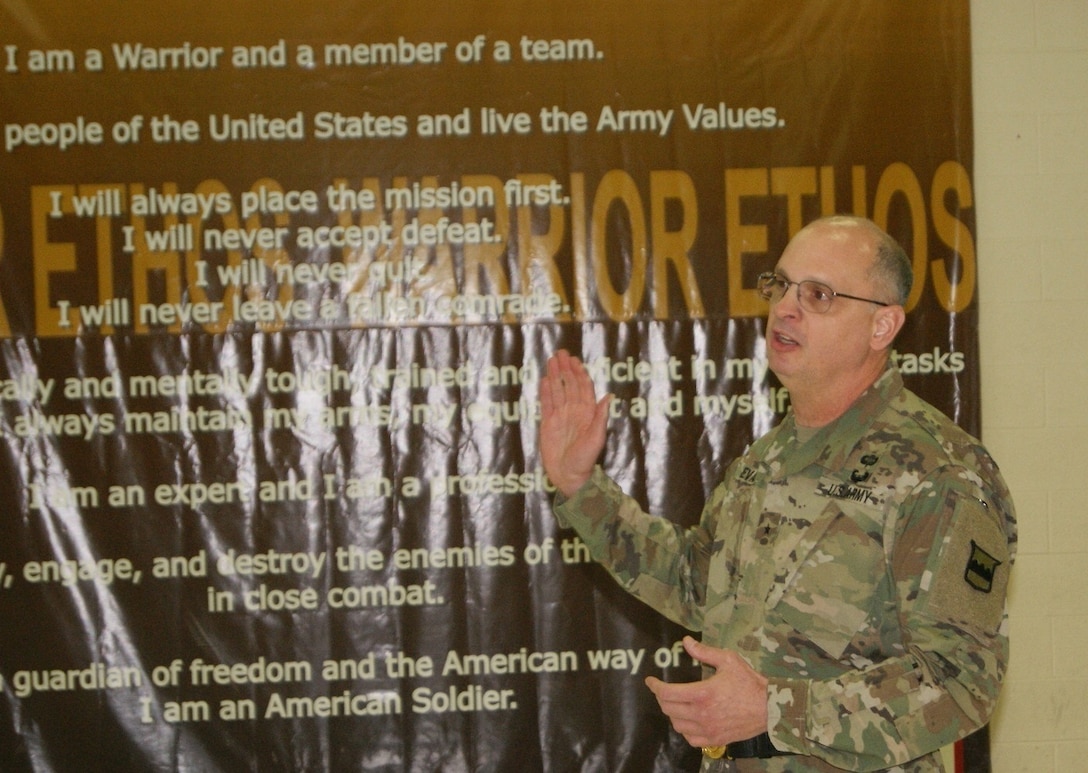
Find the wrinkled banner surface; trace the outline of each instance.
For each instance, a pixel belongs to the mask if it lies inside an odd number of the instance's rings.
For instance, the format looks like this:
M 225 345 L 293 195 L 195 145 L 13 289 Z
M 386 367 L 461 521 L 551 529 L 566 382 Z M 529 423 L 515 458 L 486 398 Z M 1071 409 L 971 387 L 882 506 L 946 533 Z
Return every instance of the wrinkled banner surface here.
M 727 462 L 783 415 L 789 396 L 767 372 L 760 336 L 766 311 L 753 286 L 800 225 L 824 213 L 858 212 L 885 224 L 913 254 L 916 284 L 896 358 L 910 386 L 978 432 L 978 347 L 967 1 L 802 3 L 779 9 L 762 2 L 321 3 L 77 3 L 0 1 L 0 454 L 0 766 L 5 770 L 661 771 L 696 767 L 699 755 L 667 727 L 642 678 L 697 679 L 678 644 L 683 632 L 624 595 L 555 524 L 536 449 L 539 375 L 547 355 L 564 346 L 586 359 L 600 388 L 616 393 L 605 467 L 653 512 L 690 524 Z

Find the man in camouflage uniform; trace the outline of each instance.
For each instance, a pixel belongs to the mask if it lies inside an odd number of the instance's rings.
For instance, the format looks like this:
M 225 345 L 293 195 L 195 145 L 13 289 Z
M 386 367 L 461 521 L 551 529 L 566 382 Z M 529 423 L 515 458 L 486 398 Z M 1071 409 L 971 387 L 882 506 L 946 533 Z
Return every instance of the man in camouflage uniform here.
M 994 462 L 980 444 L 907 389 L 888 357 L 902 322 L 911 280 L 910 262 L 896 242 L 869 220 L 837 217 L 817 221 L 798 232 L 760 288 L 771 303 L 766 332 L 769 365 L 791 394 L 791 409 L 783 422 L 732 463 L 706 504 L 698 526 L 683 531 L 667 520 L 648 515 L 595 465 L 605 441 L 608 396 L 598 400 L 583 365 L 564 351 L 551 358 L 542 385 L 541 453 L 545 468 L 558 491 L 556 514 L 562 524 L 576 529 L 591 551 L 625 588 L 678 623 L 701 634 L 702 642 L 685 637 L 688 654 L 705 665 L 703 682 L 670 685 L 650 676 L 646 682 L 679 733 L 704 750 L 703 771 L 943 770 L 938 750 L 987 723 L 997 698 L 1008 655 L 1006 589 L 1016 543 L 1013 502 Z

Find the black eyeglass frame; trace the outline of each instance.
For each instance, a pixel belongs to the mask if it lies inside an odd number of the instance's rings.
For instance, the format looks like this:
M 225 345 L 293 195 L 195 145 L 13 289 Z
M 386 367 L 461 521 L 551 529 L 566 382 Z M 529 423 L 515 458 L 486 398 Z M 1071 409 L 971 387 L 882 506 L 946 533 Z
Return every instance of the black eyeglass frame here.
M 845 298 L 875 304 L 882 307 L 887 307 L 894 304 L 834 291 L 824 283 L 812 280 L 791 281 L 776 272 L 763 272 L 757 278 L 757 288 L 764 299 L 773 302 L 777 302 L 783 298 L 791 286 L 796 285 L 798 289 L 798 301 L 804 308 L 815 313 L 826 313 L 830 308 L 834 298 Z M 824 309 L 810 308 L 803 299 L 812 300 L 802 293 L 802 285 L 809 285 L 825 290 L 830 297 Z M 771 300 L 775 293 L 773 287 L 780 284 L 783 288 L 777 299 Z

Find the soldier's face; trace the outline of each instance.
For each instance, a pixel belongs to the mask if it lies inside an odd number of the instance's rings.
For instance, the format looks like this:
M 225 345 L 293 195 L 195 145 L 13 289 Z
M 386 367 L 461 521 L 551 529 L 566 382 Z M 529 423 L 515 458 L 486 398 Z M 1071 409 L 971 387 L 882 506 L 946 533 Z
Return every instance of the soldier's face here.
M 874 311 L 882 307 L 870 303 L 838 297 L 834 298 L 826 312 L 819 313 L 803 308 L 795 285 L 790 285 L 783 298 L 771 304 L 767 327 L 767 348 L 770 367 L 791 392 L 805 389 L 830 390 L 853 387 L 858 375 L 871 364 Z M 871 236 L 862 229 L 817 224 L 800 231 L 785 249 L 776 267 L 777 272 L 791 282 L 818 281 L 835 291 L 865 298 L 879 298 L 879 291 L 868 275 L 874 260 L 874 247 Z

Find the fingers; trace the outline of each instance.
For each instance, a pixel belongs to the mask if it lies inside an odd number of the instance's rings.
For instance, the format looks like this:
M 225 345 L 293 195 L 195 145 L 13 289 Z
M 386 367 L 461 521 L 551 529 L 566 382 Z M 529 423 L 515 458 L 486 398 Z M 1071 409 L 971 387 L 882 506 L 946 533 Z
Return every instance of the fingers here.
M 548 361 L 548 373 L 554 383 L 565 389 L 573 389 L 579 386 L 579 383 L 583 378 L 588 381 L 588 376 L 579 358 L 571 355 L 565 350 L 560 350 Z
M 711 685 L 704 681 L 684 683 L 668 683 L 654 677 L 648 677 L 645 683 L 654 695 L 663 713 L 668 716 L 677 730 L 684 734 L 695 732 L 702 723 L 708 719 L 708 713 L 714 702 L 714 695 Z
M 561 348 L 547 361 L 546 375 L 541 382 L 540 392 L 544 410 L 549 411 L 563 404 L 574 403 L 593 404 L 596 399 L 592 381 L 580 359 Z
M 559 350 L 549 358 L 546 364 L 546 374 L 540 384 L 540 394 L 543 411 L 547 414 L 553 412 L 556 408 L 565 398 L 565 373 L 570 371 L 570 354 L 565 350 Z
M 683 643 L 685 650 L 692 659 L 717 670 L 726 665 L 729 658 L 728 651 L 707 645 L 689 636 L 684 636 Z
M 547 416 L 551 414 L 554 410 L 557 399 L 557 395 L 554 394 L 554 386 L 558 381 L 556 359 L 558 355 L 554 355 L 547 360 L 546 369 L 546 375 L 540 380 L 539 391 L 543 413 Z
M 699 704 L 706 700 L 709 691 L 705 681 L 701 681 L 682 683 L 669 683 L 652 676 L 646 678 L 645 682 L 664 710 L 666 705 L 678 707 Z M 673 712 L 665 711 L 671 716 Z
M 670 684 L 654 677 L 649 677 L 644 681 L 657 700 L 662 711 L 669 719 L 674 729 L 694 745 L 698 746 L 710 742 L 710 736 L 717 728 L 713 728 L 712 698 L 708 685 L 704 682 L 680 683 Z

